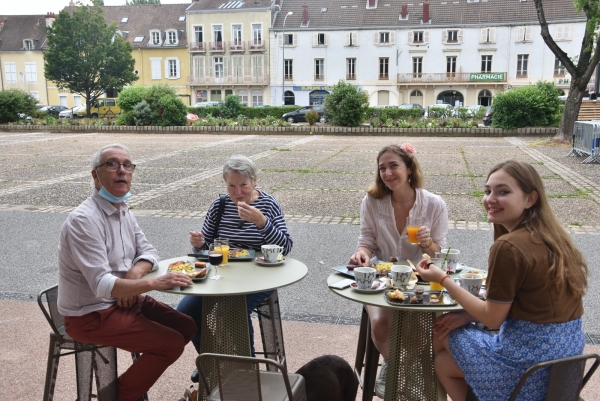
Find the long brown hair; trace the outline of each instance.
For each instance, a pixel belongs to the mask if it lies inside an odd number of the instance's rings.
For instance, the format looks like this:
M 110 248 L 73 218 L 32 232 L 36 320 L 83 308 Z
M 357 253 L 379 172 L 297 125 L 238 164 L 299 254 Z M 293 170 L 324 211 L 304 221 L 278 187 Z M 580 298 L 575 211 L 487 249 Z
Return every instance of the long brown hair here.
M 378 153 L 377 160 L 375 183 L 368 187 L 367 192 L 370 196 L 376 199 L 381 199 L 386 195 L 392 192 L 384 183 L 380 176 L 379 169 L 379 161 L 382 155 L 387 152 L 392 152 L 398 155 L 411 172 L 409 179 L 409 185 L 413 188 L 421 188 L 423 184 L 423 174 L 419 163 L 417 159 L 414 155 L 411 158 L 399 145 L 387 145 Z
M 524 211 L 524 225 L 534 238 L 539 238 L 548 248 L 550 265 L 548 271 L 553 284 L 558 288 L 565 287 L 569 295 L 579 297 L 583 296 L 587 287 L 588 266 L 581 253 L 575 245 L 570 236 L 562 226 L 554 214 L 548 202 L 542 180 L 536 170 L 529 164 L 514 160 L 507 160 L 496 165 L 492 168 L 487 177 L 488 180 L 490 175 L 499 170 L 503 170 L 516 180 L 520 188 L 526 195 L 535 191 L 538 195 L 538 199 L 534 205 Z M 508 232 L 503 226 L 494 224 L 494 235 L 495 239 Z

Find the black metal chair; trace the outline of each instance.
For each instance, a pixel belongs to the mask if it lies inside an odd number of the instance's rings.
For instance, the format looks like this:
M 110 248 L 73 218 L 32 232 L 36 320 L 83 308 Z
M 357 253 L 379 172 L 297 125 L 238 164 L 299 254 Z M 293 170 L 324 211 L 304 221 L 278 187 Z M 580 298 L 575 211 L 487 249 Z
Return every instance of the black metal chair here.
M 547 361 L 536 364 L 529 368 L 523 375 L 511 395 L 508 401 L 514 401 L 517 397 L 530 376 L 538 370 L 544 368 L 550 368 L 550 374 L 545 401 L 583 401 L 579 396 L 581 391 L 600 364 L 600 356 L 596 354 L 585 354 L 577 356 Z M 466 401 L 479 401 L 469 386 Z M 585 371 L 585 365 L 588 360 L 595 360 L 586 373 Z
M 77 401 L 87 401 L 96 396 L 92 392 L 92 383 L 94 375 L 96 380 L 97 399 L 101 401 L 112 401 L 117 399 L 118 389 L 117 366 L 117 357 L 116 348 L 79 342 L 69 337 L 64 328 L 63 317 L 58 311 L 57 303 L 58 291 L 58 286 L 56 285 L 40 292 L 37 299 L 38 304 L 51 327 L 45 384 L 43 401 L 53 401 L 53 397 L 60 358 L 69 355 L 75 355 L 77 388 Z M 131 353 L 134 363 L 140 354 Z M 149 397 L 145 394 L 142 399 L 147 401 Z
M 276 289 L 272 294 L 261 303 L 255 310 L 258 316 L 259 323 L 262 340 L 263 351 L 255 352 L 255 354 L 262 355 L 266 358 L 274 360 L 287 367 L 281 320 L 281 316 L 279 304 L 278 293 Z M 277 369 L 274 365 L 268 364 L 267 367 L 268 370 Z
M 363 306 L 360 325 L 354 370 L 356 376 L 363 391 L 363 401 L 372 401 L 374 394 L 374 390 L 380 354 L 372 341 L 371 330 L 368 313 L 365 306 Z M 364 379 L 361 379 L 363 367 L 364 369 Z

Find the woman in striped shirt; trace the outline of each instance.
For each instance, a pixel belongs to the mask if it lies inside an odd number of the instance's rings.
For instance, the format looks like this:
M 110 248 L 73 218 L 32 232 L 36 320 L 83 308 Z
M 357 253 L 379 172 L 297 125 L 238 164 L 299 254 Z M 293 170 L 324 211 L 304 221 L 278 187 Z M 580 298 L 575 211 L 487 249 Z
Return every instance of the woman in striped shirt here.
M 228 192 L 221 220 L 217 228 L 216 224 L 220 198 L 217 198 L 210 206 L 201 231 L 190 231 L 190 242 L 195 253 L 202 249 L 206 249 L 217 238 L 227 238 L 231 248 L 253 249 L 260 252 L 263 244 L 275 244 L 283 247 L 283 253 L 287 254 L 291 251 L 293 244 L 292 239 L 288 232 L 287 227 L 280 204 L 272 195 L 256 189 L 257 181 L 257 170 L 252 160 L 242 155 L 233 155 L 226 163 L 223 169 L 223 176 Z M 179 304 L 177 310 L 194 318 L 198 327 L 201 327 L 202 297 L 196 296 L 185 296 Z M 271 295 L 273 291 L 264 292 L 246 295 L 252 355 L 254 355 L 254 347 L 253 328 L 250 318 L 252 311 L 265 299 Z M 199 354 L 201 333 L 199 329 L 192 341 Z M 196 370 L 192 376 L 192 381 L 198 382 L 198 375 Z

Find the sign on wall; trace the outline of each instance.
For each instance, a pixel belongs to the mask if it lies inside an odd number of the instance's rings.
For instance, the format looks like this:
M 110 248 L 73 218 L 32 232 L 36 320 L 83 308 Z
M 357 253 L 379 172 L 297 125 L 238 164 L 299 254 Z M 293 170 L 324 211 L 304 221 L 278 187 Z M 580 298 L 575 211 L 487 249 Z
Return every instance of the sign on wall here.
M 499 73 L 470 73 L 469 81 L 501 81 L 505 81 L 505 75 L 504 71 Z

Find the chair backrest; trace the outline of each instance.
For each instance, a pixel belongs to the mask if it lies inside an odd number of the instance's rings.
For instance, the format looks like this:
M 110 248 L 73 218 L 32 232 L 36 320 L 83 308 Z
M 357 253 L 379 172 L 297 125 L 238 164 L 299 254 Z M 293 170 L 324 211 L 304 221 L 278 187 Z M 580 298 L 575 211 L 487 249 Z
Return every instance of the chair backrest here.
M 527 370 L 523 375 L 513 392 L 509 400 L 512 401 L 516 399 L 521 389 L 531 375 L 540 369 L 546 368 L 550 368 L 550 373 L 547 392 L 546 401 L 563 401 L 567 400 L 576 401 L 579 399 L 579 395 L 582 389 L 600 364 L 600 356 L 596 354 L 587 354 L 577 356 L 559 359 L 538 363 Z M 591 359 L 595 361 L 584 376 L 586 362 Z
M 263 396 L 261 389 L 261 375 L 260 364 L 273 365 L 280 373 L 261 371 L 269 375 L 268 380 L 283 380 L 289 401 L 294 399 L 288 376 L 287 369 L 282 365 L 274 360 L 261 358 L 205 353 L 197 356 L 196 363 L 207 397 L 209 396 L 214 387 L 218 386 L 220 395 L 222 400 L 230 400 L 263 401 Z M 206 373 L 210 369 L 216 370 L 216 383 L 211 387 Z
M 67 336 L 64 329 L 63 316 L 58 311 L 57 303 L 58 293 L 58 284 L 41 291 L 38 295 L 38 304 L 51 327 L 53 331 L 58 337 L 63 339 Z M 46 307 L 44 304 L 46 301 Z

